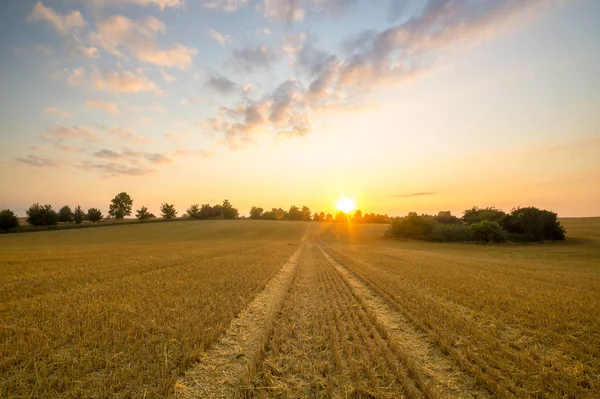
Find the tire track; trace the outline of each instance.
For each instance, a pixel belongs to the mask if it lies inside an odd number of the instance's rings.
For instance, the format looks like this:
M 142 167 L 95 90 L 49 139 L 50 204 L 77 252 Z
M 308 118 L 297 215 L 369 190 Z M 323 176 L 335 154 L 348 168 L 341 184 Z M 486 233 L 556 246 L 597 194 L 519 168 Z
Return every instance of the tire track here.
M 452 398 L 489 398 L 489 393 L 477 389 L 473 378 L 465 374 L 451 361 L 435 350 L 433 345 L 428 342 L 425 334 L 419 332 L 405 319 L 388 305 L 384 299 L 380 297 L 368 287 L 342 264 L 335 259 L 325 250 L 319 246 L 320 251 L 327 260 L 341 276 L 360 301 L 373 312 L 378 323 L 382 326 L 393 342 L 399 345 L 404 356 L 408 358 L 409 362 L 420 369 L 425 375 L 432 391 L 437 397 Z
M 175 397 L 183 399 L 194 398 L 222 398 L 233 397 L 240 382 L 246 377 L 263 350 L 264 342 L 271 332 L 276 315 L 280 311 L 284 299 L 291 286 L 296 273 L 299 259 L 305 248 L 305 241 L 303 238 L 298 248 L 267 285 L 238 316 L 234 319 L 221 340 L 211 349 L 203 354 L 198 364 L 185 374 L 184 378 L 178 381 L 175 386 Z

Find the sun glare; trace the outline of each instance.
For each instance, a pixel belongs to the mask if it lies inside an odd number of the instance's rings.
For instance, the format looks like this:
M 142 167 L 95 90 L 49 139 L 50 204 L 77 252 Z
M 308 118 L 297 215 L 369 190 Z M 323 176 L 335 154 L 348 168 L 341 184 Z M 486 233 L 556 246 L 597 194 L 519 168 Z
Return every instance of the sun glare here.
M 344 196 L 342 196 L 336 203 L 336 209 L 345 213 L 348 214 L 354 210 L 356 209 L 356 203 L 354 198 L 348 198 Z

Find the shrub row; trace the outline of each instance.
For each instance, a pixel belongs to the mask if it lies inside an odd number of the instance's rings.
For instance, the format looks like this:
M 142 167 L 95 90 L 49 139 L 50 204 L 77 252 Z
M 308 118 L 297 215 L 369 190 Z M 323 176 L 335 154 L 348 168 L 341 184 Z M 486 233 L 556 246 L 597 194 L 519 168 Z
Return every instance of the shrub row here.
M 558 220 L 556 213 L 532 207 L 518 208 L 514 209 L 508 214 L 494 207 L 482 208 L 475 207 L 465 211 L 462 218 L 455 217 L 448 211 L 441 212 L 436 216 L 424 214 L 420 215 L 410 212 L 407 216 L 393 219 L 391 224 L 386 233 L 390 237 L 406 238 L 420 240 L 440 242 L 454 242 L 473 241 L 491 243 L 496 243 L 508 241 L 517 242 L 541 242 L 547 240 L 565 240 L 565 230 Z

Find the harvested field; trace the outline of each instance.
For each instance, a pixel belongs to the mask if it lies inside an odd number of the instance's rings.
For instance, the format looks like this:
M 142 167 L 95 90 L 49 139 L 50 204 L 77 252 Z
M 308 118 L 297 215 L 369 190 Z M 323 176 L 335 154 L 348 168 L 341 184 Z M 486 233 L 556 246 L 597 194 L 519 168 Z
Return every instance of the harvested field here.
M 438 244 L 382 239 L 385 226 L 292 222 L 221 221 L 109 227 L 97 230 L 49 232 L 0 237 L 0 260 L 2 264 L 0 397 L 194 397 L 299 398 L 309 397 L 356 398 L 530 398 L 599 397 L 600 376 L 600 221 L 592 219 L 563 221 L 571 238 L 564 243 L 517 245 Z

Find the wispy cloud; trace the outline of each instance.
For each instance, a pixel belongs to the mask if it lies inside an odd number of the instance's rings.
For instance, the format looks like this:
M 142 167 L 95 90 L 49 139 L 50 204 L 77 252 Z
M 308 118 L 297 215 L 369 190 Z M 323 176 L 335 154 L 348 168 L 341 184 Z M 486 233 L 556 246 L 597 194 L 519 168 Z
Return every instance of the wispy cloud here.
M 128 165 L 116 162 L 102 162 L 84 161 L 81 165 L 82 168 L 86 170 L 96 170 L 102 172 L 106 177 L 127 176 L 140 176 L 152 174 L 157 172 L 157 170 L 150 167 L 139 166 L 135 165 Z
M 209 29 L 208 33 L 210 37 L 217 41 L 220 45 L 225 46 L 230 42 L 230 35 L 225 35 L 214 29 Z
M 85 102 L 86 107 L 91 108 L 100 109 L 105 111 L 108 113 L 113 114 L 117 114 L 119 113 L 119 109 L 117 105 L 117 104 L 96 99 L 92 99 Z
M 237 68 L 243 72 L 250 73 L 257 69 L 269 69 L 279 58 L 279 54 L 275 51 L 265 46 L 255 46 L 253 47 L 247 47 L 234 50 L 232 62 Z
M 100 7 L 107 5 L 136 4 L 142 6 L 150 6 L 148 5 L 156 6 L 162 11 L 166 8 L 171 7 L 175 8 L 182 7 L 184 3 L 184 0 L 80 0 L 80 1 Z
M 216 10 L 226 12 L 233 12 L 237 10 L 241 7 L 247 5 L 248 0 L 204 0 L 204 8 Z
M 65 118 L 71 118 L 75 116 L 72 112 L 62 109 L 59 107 L 48 107 L 44 109 L 43 109 L 42 113 L 45 115 L 54 115 L 59 116 Z
M 73 31 L 78 30 L 87 25 L 80 12 L 75 10 L 70 12 L 67 14 L 63 14 L 57 13 L 54 9 L 47 7 L 41 2 L 38 1 L 34 6 L 28 17 L 32 21 L 38 21 L 42 20 L 48 22 L 60 35 L 65 35 Z
M 209 71 L 205 85 L 209 88 L 222 94 L 230 94 L 234 92 L 238 89 L 238 84 L 234 82 L 228 78 L 222 75 L 215 71 Z
M 136 21 L 130 19 L 122 15 L 114 15 L 97 23 L 97 31 L 90 35 L 92 42 L 96 45 L 117 56 L 122 57 L 121 49 L 125 49 L 135 55 L 139 61 L 146 62 L 163 67 L 177 68 L 185 70 L 190 67 L 197 52 L 195 48 L 189 47 L 176 42 L 168 47 L 160 46 L 156 39 L 157 36 L 166 32 L 166 24 L 154 17 L 149 17 Z
M 20 157 L 15 159 L 17 162 L 38 168 L 58 168 L 63 166 L 64 162 L 58 160 L 52 159 L 42 156 L 33 155 L 29 155 L 26 157 Z
M 115 71 L 104 74 L 98 74 L 94 80 L 94 89 L 114 93 L 128 93 L 151 92 L 158 94 L 162 93 L 162 91 L 154 82 L 144 75 L 134 73 L 130 71 L 126 71 L 121 73 Z

